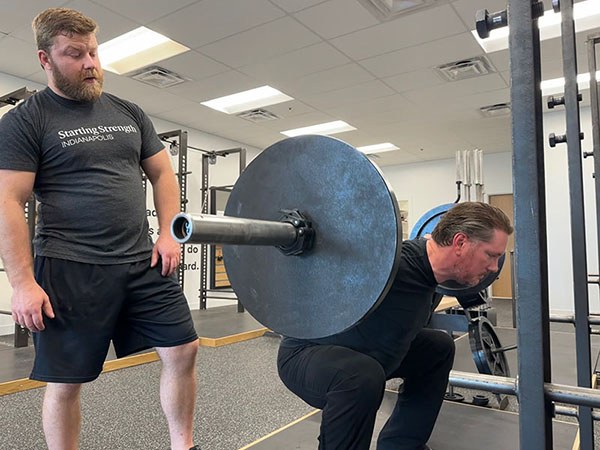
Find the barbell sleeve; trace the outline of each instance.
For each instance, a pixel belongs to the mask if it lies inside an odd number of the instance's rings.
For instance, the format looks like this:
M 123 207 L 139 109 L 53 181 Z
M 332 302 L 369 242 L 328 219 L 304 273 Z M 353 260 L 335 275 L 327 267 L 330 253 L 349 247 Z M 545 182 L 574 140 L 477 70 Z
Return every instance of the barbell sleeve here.
M 251 245 L 258 245 L 288 247 L 294 244 L 298 238 L 298 232 L 292 223 L 210 215 L 193 215 L 185 213 L 180 213 L 174 217 L 171 226 L 171 234 L 178 243 L 199 244 Z

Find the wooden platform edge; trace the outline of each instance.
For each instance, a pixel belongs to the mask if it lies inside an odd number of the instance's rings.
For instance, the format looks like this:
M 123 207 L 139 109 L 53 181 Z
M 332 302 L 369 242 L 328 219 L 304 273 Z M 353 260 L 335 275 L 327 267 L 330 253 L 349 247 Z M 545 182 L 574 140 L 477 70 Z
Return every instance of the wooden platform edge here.
M 245 450 L 249 449 L 259 443 L 264 441 L 269 438 L 301 422 L 321 411 L 320 409 L 315 409 L 307 414 L 295 420 L 280 428 L 275 430 L 272 432 L 245 446 L 240 448 L 239 450 Z
M 218 347 L 231 344 L 245 341 L 260 337 L 264 335 L 268 331 L 268 328 L 259 328 L 261 329 L 252 330 L 218 338 L 200 337 L 199 340 L 201 346 L 208 347 Z
M 125 368 L 132 367 L 152 362 L 158 361 L 159 357 L 155 351 L 149 352 L 104 362 L 102 373 L 106 373 Z M 16 380 L 0 383 L 0 396 L 2 396 L 39 388 L 44 387 L 47 383 L 26 378 Z
M 108 361 L 104 363 L 102 373 L 106 373 L 121 369 L 127 368 L 158 361 L 159 359 L 158 354 L 154 351 L 144 353 Z M 263 336 L 268 330 L 266 327 L 261 329 L 253 330 L 223 337 L 219 338 L 215 338 L 199 337 L 200 346 L 211 347 L 218 347 L 257 338 Z M 0 383 L 0 397 L 2 396 L 39 388 L 44 387 L 47 383 L 39 381 L 31 380 L 27 378 L 19 379 Z

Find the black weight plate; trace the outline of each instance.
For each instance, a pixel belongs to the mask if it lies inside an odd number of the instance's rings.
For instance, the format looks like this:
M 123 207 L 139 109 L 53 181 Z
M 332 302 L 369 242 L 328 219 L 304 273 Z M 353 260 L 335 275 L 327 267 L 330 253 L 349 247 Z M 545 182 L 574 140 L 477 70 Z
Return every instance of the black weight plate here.
M 389 289 L 397 270 L 401 245 L 400 215 L 396 199 L 377 167 L 362 153 L 340 140 L 324 136 L 309 135 L 285 139 L 265 149 L 246 168 L 236 183 L 227 202 L 225 215 L 253 219 L 278 220 L 283 209 L 297 209 L 311 220 L 315 231 L 314 247 L 301 256 L 285 256 L 276 248 L 268 246 L 223 246 L 223 252 L 228 278 L 241 303 L 258 321 L 277 333 L 298 338 L 319 338 L 339 333 L 356 324 L 378 305 Z
M 481 316 L 472 319 L 469 325 L 469 340 L 473 358 L 479 372 L 485 374 L 506 377 L 510 377 L 510 370 L 504 351 L 493 351 L 502 348 L 498 337 L 491 323 L 487 318 Z

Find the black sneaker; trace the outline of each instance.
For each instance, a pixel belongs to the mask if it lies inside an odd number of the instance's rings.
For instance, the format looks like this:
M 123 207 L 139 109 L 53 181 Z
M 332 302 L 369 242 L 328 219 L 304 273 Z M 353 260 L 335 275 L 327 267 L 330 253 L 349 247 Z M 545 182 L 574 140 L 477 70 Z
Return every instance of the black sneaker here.
M 199 446 L 195 446 L 189 449 L 190 450 L 201 450 Z

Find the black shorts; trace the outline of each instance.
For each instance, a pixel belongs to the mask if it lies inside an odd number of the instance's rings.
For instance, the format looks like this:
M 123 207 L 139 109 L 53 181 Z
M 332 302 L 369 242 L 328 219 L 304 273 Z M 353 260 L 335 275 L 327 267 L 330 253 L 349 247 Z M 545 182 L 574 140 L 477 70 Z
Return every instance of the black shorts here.
M 117 358 L 152 347 L 171 347 L 191 342 L 197 339 L 189 307 L 175 276 L 162 277 L 160 260 L 155 268 L 150 268 L 150 259 L 133 263 L 109 265 L 88 264 L 47 257 L 35 258 L 35 275 L 37 281 L 49 296 L 55 315 L 54 320 L 44 316 L 45 331 L 32 333 L 36 352 L 31 379 L 49 382 L 76 383 L 93 381 L 100 374 L 112 339 Z

